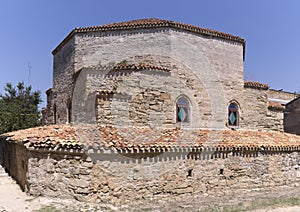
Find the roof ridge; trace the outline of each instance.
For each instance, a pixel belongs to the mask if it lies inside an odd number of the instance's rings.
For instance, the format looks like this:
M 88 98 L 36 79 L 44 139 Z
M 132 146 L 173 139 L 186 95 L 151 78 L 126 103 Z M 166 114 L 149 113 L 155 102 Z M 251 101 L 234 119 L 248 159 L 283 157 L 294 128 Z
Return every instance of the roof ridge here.
M 194 30 L 199 32 L 202 31 L 202 33 L 214 33 L 211 35 L 218 35 L 216 34 L 223 35 L 225 39 L 226 37 L 229 38 L 229 37 L 238 39 L 236 40 L 239 41 L 244 42 L 246 41 L 242 38 L 238 36 L 216 30 L 211 29 L 192 25 L 190 24 L 183 23 L 170 20 L 161 19 L 155 18 L 147 18 L 143 19 L 137 19 L 128 21 L 116 22 L 115 22 L 108 24 L 94 26 L 82 27 L 75 28 L 74 30 L 78 32 L 86 32 L 86 30 L 109 29 L 114 29 L 116 30 L 121 28 L 122 29 L 121 27 L 135 27 L 146 26 L 151 25 L 149 26 L 158 27 L 160 23 L 161 24 L 167 24 L 165 25 L 161 25 L 164 26 L 169 25 L 177 28 L 181 28 L 187 30 Z

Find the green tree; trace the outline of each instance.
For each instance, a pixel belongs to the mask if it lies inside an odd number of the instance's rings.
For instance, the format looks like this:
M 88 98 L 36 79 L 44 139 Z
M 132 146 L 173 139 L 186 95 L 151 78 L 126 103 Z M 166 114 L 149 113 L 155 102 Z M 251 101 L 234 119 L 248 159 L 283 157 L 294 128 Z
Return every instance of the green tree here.
M 19 82 L 15 88 L 11 83 L 7 83 L 4 89 L 5 93 L 4 95 L 0 94 L 0 134 L 4 133 L 37 126 L 40 124 L 40 113 L 38 109 L 39 104 L 42 102 L 41 95 L 40 91 L 33 91 L 31 86 L 26 87 L 23 82 Z

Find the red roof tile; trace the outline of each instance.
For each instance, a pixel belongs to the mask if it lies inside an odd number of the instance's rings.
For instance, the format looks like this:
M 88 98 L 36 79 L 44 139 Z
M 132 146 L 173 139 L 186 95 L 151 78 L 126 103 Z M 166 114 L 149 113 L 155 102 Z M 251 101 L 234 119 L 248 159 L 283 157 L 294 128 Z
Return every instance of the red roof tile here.
M 269 85 L 267 84 L 265 84 L 258 82 L 245 81 L 244 83 L 244 87 L 247 88 L 251 88 L 260 89 L 267 90 L 269 89 Z
M 13 141 L 22 142 L 28 144 L 33 147 L 40 148 L 55 148 L 78 149 L 82 149 L 83 145 L 79 142 L 76 136 L 74 128 L 68 125 L 51 125 L 47 126 L 43 126 L 34 128 L 26 129 L 8 133 L 1 135 L 1 137 L 5 137 L 9 140 Z
M 84 27 L 76 28 L 61 42 L 57 48 L 53 50 L 53 55 L 69 40 L 77 33 L 95 32 L 104 31 L 124 30 L 128 30 L 144 28 L 155 28 L 168 27 L 175 28 L 205 35 L 222 38 L 228 40 L 235 41 L 241 43 L 245 46 L 245 40 L 237 36 L 232 35 L 227 33 L 221 32 L 214 30 L 181 23 L 168 20 L 164 20 L 153 18 L 149 18 L 147 19 L 143 19 L 121 22 L 114 23 L 98 26 Z
M 160 66 L 147 64 L 132 64 L 122 63 L 118 63 L 120 64 L 116 64 L 112 69 L 113 70 L 135 70 L 139 71 L 146 70 L 158 70 L 167 72 L 171 72 L 170 71 L 168 68 Z
M 102 147 L 119 150 L 126 149 L 147 149 L 151 148 L 155 149 L 179 147 L 191 147 L 202 148 L 206 147 L 223 148 L 275 148 L 296 148 L 300 149 L 300 136 L 281 132 L 273 131 L 239 130 L 219 130 L 197 129 L 182 129 L 178 128 L 164 129 L 154 129 L 147 127 L 130 127 L 118 128 L 110 126 L 81 125 L 77 126 L 63 125 L 53 125 L 27 129 L 5 134 L 1 136 L 11 141 L 22 142 L 30 147 L 39 148 L 50 148 L 57 149 L 61 148 L 72 149 L 87 149 L 91 147 L 96 149 Z
M 284 110 L 285 108 L 286 107 L 281 104 L 277 102 L 270 101 L 269 100 L 268 105 L 269 103 L 268 108 L 272 110 L 272 109 L 275 110 Z

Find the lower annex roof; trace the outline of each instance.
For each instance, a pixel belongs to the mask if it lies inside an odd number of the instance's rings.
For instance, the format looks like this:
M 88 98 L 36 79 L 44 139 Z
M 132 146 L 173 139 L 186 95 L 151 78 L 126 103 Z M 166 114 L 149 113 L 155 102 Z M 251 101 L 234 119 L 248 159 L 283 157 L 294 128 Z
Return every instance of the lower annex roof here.
M 147 127 L 126 127 L 120 128 L 109 126 L 83 125 L 49 125 L 12 132 L 1 135 L 2 140 L 5 139 L 9 141 L 21 143 L 34 148 L 55 148 L 78 149 L 97 148 L 102 147 L 115 149 L 142 148 L 152 147 L 157 148 L 182 147 L 232 147 L 236 148 L 241 147 L 253 147 L 257 148 L 272 147 L 280 148 L 283 147 L 300 147 L 300 136 L 292 134 L 274 131 L 240 130 L 231 130 L 227 129 L 221 130 L 197 129 L 169 128 L 171 129 L 155 129 Z

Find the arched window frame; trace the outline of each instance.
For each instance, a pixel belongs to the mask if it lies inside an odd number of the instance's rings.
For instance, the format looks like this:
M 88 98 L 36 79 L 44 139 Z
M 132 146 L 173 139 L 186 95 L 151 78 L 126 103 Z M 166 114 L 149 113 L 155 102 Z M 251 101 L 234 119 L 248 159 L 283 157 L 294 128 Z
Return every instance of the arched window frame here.
M 230 101 L 227 108 L 228 108 L 228 122 L 227 120 L 228 127 L 234 129 L 239 128 L 240 116 L 240 109 L 239 105 L 237 101 Z
M 191 123 L 191 105 L 190 101 L 188 97 L 184 95 L 180 95 L 176 100 L 176 124 L 185 125 L 187 125 Z

